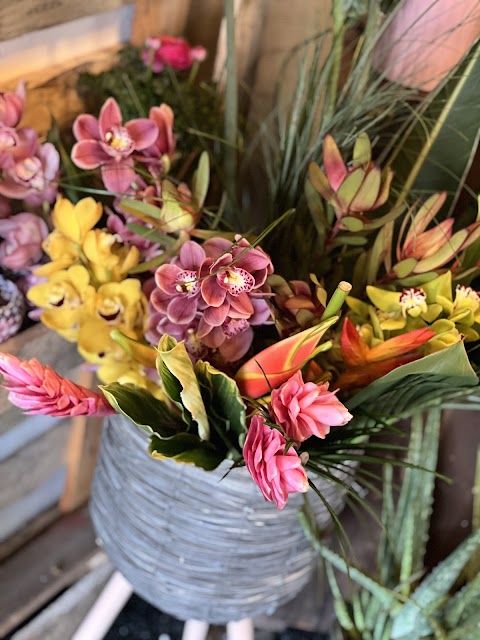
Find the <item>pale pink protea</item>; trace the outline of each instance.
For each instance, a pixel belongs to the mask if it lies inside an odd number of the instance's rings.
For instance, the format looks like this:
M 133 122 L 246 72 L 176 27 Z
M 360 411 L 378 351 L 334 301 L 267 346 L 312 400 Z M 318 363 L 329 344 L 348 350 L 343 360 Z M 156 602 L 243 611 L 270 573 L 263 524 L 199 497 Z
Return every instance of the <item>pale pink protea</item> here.
M 278 430 L 268 426 L 262 416 L 255 415 L 251 418 L 243 450 L 244 459 L 248 470 L 267 501 L 274 501 L 279 509 L 283 509 L 288 499 L 288 494 L 307 491 L 309 487 L 306 473 L 301 460 L 295 449 L 291 446 L 286 452 L 286 439 Z
M 54 417 L 65 417 L 85 415 L 107 416 L 116 413 L 102 394 L 90 390 L 62 377 L 48 366 L 44 366 L 35 359 L 24 361 L 10 354 L 0 352 L 0 372 L 4 378 L 3 386 L 9 393 L 9 401 L 30 415 L 50 415 Z
M 73 132 L 78 142 L 73 147 L 71 156 L 74 163 L 80 168 L 89 170 L 101 167 L 101 173 L 104 184 L 107 189 L 116 193 L 123 193 L 128 191 L 137 178 L 134 168 L 134 161 L 133 154 L 149 147 L 154 144 L 158 136 L 158 125 L 150 119 L 143 118 L 132 120 L 123 125 L 120 107 L 114 98 L 109 98 L 102 107 L 98 119 L 89 114 L 83 114 L 77 117 L 73 126 Z
M 334 392 L 328 391 L 328 383 L 318 384 L 311 382 L 304 382 L 300 371 L 297 371 L 288 381 L 272 391 L 269 409 L 272 420 L 282 428 L 287 438 L 299 444 L 313 435 L 323 439 L 329 432 L 331 426 L 342 426 L 351 420 L 352 416 L 345 407 L 337 398 Z
M 145 44 L 145 48 L 142 54 L 142 60 L 146 66 L 151 68 L 154 73 L 158 73 L 164 70 L 168 66 L 177 71 L 184 71 L 190 69 L 195 61 L 202 62 L 206 57 L 207 53 L 205 48 L 201 46 L 191 47 L 184 39 L 168 36 L 151 37 L 146 40 Z

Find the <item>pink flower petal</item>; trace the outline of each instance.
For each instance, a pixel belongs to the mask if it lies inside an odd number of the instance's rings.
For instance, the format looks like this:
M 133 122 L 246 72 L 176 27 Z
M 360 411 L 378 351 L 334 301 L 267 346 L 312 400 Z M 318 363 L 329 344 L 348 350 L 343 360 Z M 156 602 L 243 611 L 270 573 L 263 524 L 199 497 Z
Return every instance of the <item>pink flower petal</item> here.
M 82 114 L 76 118 L 73 124 L 73 132 L 77 141 L 84 140 L 100 140 L 100 135 L 98 121 L 95 117 L 89 114 Z
M 100 112 L 98 121 L 100 137 L 104 141 L 108 131 L 114 126 L 121 127 L 122 125 L 122 116 L 120 108 L 116 100 L 112 97 L 109 97 L 102 107 Z
M 145 118 L 129 121 L 124 125 L 133 141 L 134 149 L 139 151 L 145 149 L 154 144 L 158 136 L 158 127 L 154 121 Z
M 75 165 L 83 169 L 89 170 L 94 169 L 111 160 L 110 156 L 104 152 L 99 142 L 92 140 L 82 140 L 73 146 L 71 154 L 71 158 Z
M 168 319 L 172 322 L 180 324 L 189 324 L 195 317 L 197 309 L 197 304 L 196 299 L 185 296 L 176 296 L 169 304 L 167 310 Z
M 116 194 L 123 194 L 127 192 L 136 181 L 137 175 L 132 168 L 133 162 L 129 157 L 120 162 L 114 161 L 102 165 L 101 170 L 102 179 L 107 190 L 108 190 Z

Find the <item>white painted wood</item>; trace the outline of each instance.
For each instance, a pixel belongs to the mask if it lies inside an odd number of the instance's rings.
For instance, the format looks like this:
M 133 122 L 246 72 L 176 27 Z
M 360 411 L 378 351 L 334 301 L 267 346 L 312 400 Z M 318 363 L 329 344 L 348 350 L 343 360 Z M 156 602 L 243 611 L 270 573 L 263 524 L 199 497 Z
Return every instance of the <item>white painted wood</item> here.
M 231 622 L 226 625 L 227 633 L 227 640 L 254 640 L 255 633 L 254 630 L 254 624 L 252 619 L 242 619 L 244 620 L 235 621 Z
M 185 623 L 182 636 L 182 640 L 206 640 L 208 635 L 209 625 L 207 622 L 196 620 L 187 620 Z
M 70 640 L 103 640 L 103 639 L 120 612 L 133 593 L 131 586 L 119 572 L 115 572 L 108 582 L 93 606 L 88 613 Z
M 47 67 L 62 64 L 79 57 L 84 56 L 104 48 L 112 47 L 129 39 L 133 13 L 133 6 L 126 6 L 119 9 L 83 18 L 38 31 L 32 32 L 11 40 L 0 42 L 0 84 Z

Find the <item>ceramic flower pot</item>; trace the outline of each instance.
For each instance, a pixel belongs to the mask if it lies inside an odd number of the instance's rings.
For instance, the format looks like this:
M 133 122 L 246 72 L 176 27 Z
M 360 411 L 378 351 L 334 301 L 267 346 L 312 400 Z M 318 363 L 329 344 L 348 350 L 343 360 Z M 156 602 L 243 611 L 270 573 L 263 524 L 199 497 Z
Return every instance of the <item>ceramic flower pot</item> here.
M 298 521 L 298 509 L 303 505 L 303 494 L 291 494 L 285 508 L 279 512 L 273 503 L 266 502 L 245 468 L 234 469 L 224 478 L 230 464 L 226 462 L 212 472 L 167 460 L 154 460 L 147 455 L 147 435 L 121 415 L 106 419 L 101 450 L 94 481 L 90 508 L 95 528 L 112 563 L 127 579 L 139 595 L 151 604 L 180 619 L 201 619 L 216 624 L 273 612 L 277 607 L 293 598 L 308 581 L 315 564 L 314 555 Z M 344 494 L 334 485 L 316 482 L 334 509 L 340 510 Z M 311 490 L 308 495 L 320 526 L 326 526 L 331 518 L 322 503 Z

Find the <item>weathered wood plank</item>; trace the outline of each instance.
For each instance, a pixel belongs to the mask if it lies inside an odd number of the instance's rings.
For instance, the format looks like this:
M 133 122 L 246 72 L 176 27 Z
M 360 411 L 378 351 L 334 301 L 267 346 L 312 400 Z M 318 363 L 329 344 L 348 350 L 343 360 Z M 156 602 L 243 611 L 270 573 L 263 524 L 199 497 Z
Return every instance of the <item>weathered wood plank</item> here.
M 67 476 L 64 491 L 60 501 L 60 508 L 63 513 L 73 511 L 85 503 L 89 496 L 97 457 L 100 446 L 100 440 L 103 418 L 88 418 L 84 416 L 79 416 L 72 419 L 72 428 L 66 453 L 67 471 Z M 96 380 L 94 373 L 81 368 L 80 376 L 78 381 L 83 387 L 94 388 Z
M 50 640 L 65 640 L 71 637 L 86 615 L 105 585 L 113 570 L 104 552 L 98 551 L 87 563 L 90 572 L 83 577 L 33 619 L 12 636 L 10 640 L 36 640 L 43 638 Z
M 0 509 L 16 501 L 42 484 L 51 476 L 52 472 L 64 463 L 65 452 L 70 433 L 71 426 L 67 420 L 61 420 L 58 425 L 48 431 L 42 436 L 33 442 L 29 442 L 17 453 L 0 464 L 0 486 L 2 490 L 0 494 Z
M 0 562 L 12 555 L 19 549 L 38 535 L 59 518 L 60 514 L 58 506 L 56 506 L 44 512 L 30 522 L 13 536 L 0 543 Z
M 0 584 L 9 586 L 0 590 L 0 637 L 19 626 L 25 619 L 37 611 L 61 591 L 86 574 L 90 568 L 88 562 L 96 552 L 95 534 L 86 510 L 82 510 L 63 517 L 42 534 L 22 548 L 14 555 L 4 562 L 0 569 Z
M 0 0 L 0 41 L 11 39 L 27 33 L 73 20 L 82 17 L 115 9 L 127 4 L 132 4 L 132 0 L 91 0 L 82 3 L 75 0 L 17 0 L 17 2 L 11 2 L 7 0 Z
M 136 0 L 135 7 L 135 15 L 133 20 L 130 40 L 134 45 L 141 46 L 149 36 L 163 35 L 176 36 L 181 36 L 184 32 L 190 7 L 191 0 Z

